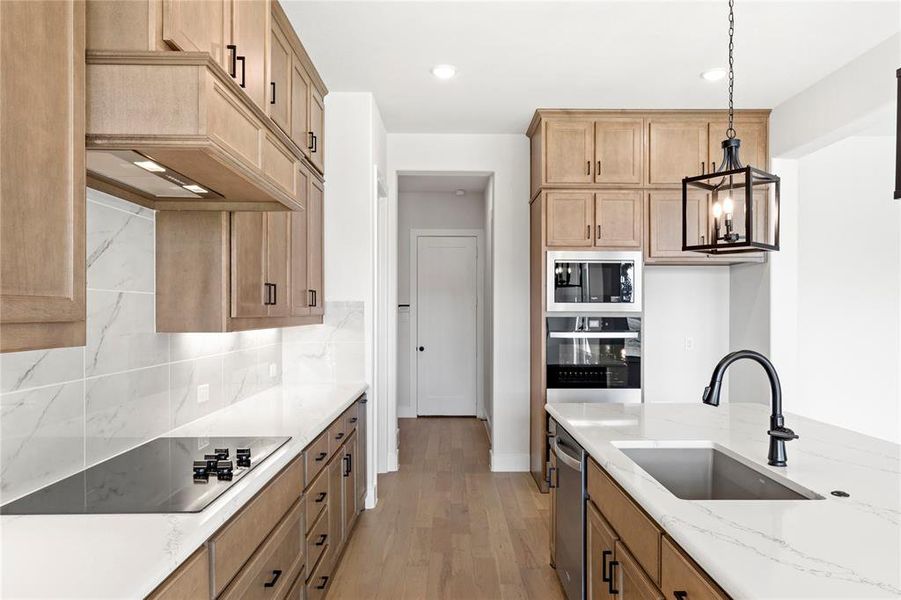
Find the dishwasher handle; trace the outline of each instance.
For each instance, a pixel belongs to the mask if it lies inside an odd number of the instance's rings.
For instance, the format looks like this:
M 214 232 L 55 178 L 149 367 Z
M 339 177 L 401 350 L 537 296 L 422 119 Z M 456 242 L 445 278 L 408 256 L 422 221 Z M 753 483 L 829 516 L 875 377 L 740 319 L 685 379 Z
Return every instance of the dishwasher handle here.
M 555 437 L 552 442 L 551 448 L 558 460 L 567 466 L 573 469 L 581 472 L 582 466 L 581 460 L 571 455 L 565 451 L 559 442 L 559 438 Z

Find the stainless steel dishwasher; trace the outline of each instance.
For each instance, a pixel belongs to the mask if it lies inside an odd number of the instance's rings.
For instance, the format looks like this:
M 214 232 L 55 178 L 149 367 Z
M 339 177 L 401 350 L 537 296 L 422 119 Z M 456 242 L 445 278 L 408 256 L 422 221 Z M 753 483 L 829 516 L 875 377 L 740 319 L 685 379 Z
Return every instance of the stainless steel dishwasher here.
M 582 600 L 584 596 L 584 571 L 585 549 L 584 541 L 585 523 L 585 490 L 586 486 L 585 451 L 565 429 L 551 419 L 549 446 L 556 459 L 556 472 L 550 473 L 551 485 L 556 488 L 556 505 L 553 517 L 555 521 L 555 568 L 568 600 Z

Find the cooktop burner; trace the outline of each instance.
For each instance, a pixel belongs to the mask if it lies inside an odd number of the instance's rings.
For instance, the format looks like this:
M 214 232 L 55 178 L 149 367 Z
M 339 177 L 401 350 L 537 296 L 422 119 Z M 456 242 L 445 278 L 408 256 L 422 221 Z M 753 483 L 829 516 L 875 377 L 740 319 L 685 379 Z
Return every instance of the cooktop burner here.
M 200 512 L 245 475 L 288 441 L 290 437 L 174 437 L 156 439 L 0 507 L 0 515 L 36 514 L 185 513 Z

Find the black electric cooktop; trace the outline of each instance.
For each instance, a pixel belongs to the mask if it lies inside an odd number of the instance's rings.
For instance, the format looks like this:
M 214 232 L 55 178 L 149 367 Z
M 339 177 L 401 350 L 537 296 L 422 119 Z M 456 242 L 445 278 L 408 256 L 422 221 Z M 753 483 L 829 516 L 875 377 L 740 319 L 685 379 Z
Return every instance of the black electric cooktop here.
M 255 467 L 288 441 L 290 437 L 175 437 L 156 439 L 0 507 L 0 515 L 40 514 L 192 513 L 201 511 Z

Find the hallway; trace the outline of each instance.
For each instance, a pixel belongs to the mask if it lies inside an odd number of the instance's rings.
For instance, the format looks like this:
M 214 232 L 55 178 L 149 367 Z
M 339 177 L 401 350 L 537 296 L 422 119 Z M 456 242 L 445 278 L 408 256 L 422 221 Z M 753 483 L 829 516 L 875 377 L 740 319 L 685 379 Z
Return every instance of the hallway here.
M 379 503 L 376 509 L 362 513 L 328 596 L 330 600 L 395 599 L 455 599 L 460 600 L 514 598 L 549 599 L 562 598 L 562 592 L 548 561 L 548 522 L 549 496 L 539 494 L 528 473 L 490 473 L 488 465 L 488 441 L 483 422 L 473 418 L 423 418 L 399 420 L 401 443 L 398 472 L 379 476 Z

